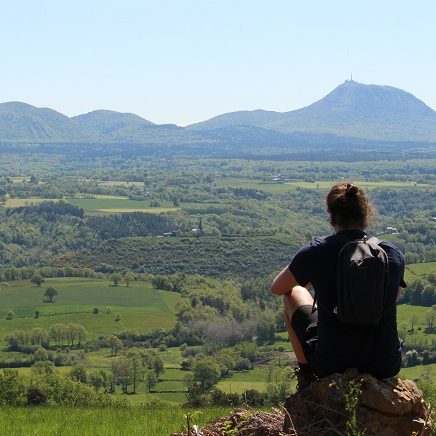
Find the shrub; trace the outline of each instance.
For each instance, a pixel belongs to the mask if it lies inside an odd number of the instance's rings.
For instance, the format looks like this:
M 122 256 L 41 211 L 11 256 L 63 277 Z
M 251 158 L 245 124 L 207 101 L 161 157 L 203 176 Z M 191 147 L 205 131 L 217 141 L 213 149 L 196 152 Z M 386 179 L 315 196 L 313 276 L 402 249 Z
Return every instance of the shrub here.
M 6 320 L 11 320 L 15 318 L 15 313 L 11 310 L 9 311 L 8 311 L 6 316 Z
M 184 359 L 180 364 L 181 370 L 185 371 L 189 371 L 191 369 L 192 363 L 192 359 L 191 359 L 187 358 L 189 359 Z
M 36 361 L 47 361 L 48 359 L 48 353 L 46 349 L 42 347 L 41 347 L 37 349 L 34 354 L 35 360 Z
M 235 370 L 237 371 L 248 370 L 252 369 L 252 364 L 248 358 L 241 358 L 239 359 L 238 359 L 235 366 Z

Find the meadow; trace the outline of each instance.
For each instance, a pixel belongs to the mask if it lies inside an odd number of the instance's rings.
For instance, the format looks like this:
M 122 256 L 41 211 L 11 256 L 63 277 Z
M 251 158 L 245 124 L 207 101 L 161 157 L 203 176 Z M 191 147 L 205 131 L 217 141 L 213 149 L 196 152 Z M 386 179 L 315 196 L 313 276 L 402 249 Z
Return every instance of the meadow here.
M 151 207 L 149 201 L 143 201 L 131 200 L 127 197 L 114 195 L 94 195 L 90 198 L 80 194 L 73 198 L 63 198 L 62 201 L 65 201 L 73 205 L 84 209 L 85 213 L 89 215 L 116 213 L 141 212 L 146 213 L 153 213 L 158 214 L 178 211 L 180 207 L 174 207 L 169 203 L 159 207 Z M 50 198 L 24 197 L 26 198 L 8 198 L 5 206 L 8 208 L 13 208 L 36 205 L 45 202 L 54 202 L 61 201 L 60 199 Z
M 132 281 L 128 287 L 123 283 L 115 287 L 110 280 L 79 278 L 49 278 L 40 288 L 27 281 L 12 281 L 0 290 L 0 339 L 14 330 L 27 330 L 37 327 L 49 329 L 52 324 L 76 322 L 82 324 L 87 330 L 89 339 L 94 339 L 101 335 L 113 334 L 129 330 L 148 332 L 157 328 L 171 329 L 176 323 L 176 305 L 180 298 L 179 294 L 167 291 L 156 291 L 149 283 Z M 128 399 L 134 405 L 156 397 L 172 404 L 183 404 L 186 400 L 185 394 L 186 388 L 185 377 L 189 372 L 180 370 L 180 363 L 183 359 L 179 347 L 173 347 L 159 352 L 166 369 L 152 393 L 148 393 L 144 383 L 139 384 L 136 395 L 129 395 Z M 285 333 L 279 333 L 275 346 L 279 345 L 285 348 L 285 352 L 278 352 L 270 359 L 258 361 L 253 370 L 236 372 L 232 371 L 218 382 L 217 386 L 225 392 L 234 393 L 242 393 L 248 389 L 255 389 L 262 392 L 266 391 L 270 372 L 269 364 L 274 363 L 282 367 L 289 363 L 289 354 L 292 350 Z M 429 308 L 402 304 L 398 306 L 398 324 L 405 334 L 405 344 L 410 346 L 425 341 L 436 340 L 436 333 L 426 333 L 426 315 Z M 110 370 L 113 359 L 108 348 L 85 353 L 81 362 L 90 371 L 104 368 Z M 433 268 L 434 263 L 408 265 L 409 272 L 415 274 L 425 273 Z M 44 302 L 43 291 L 50 286 L 54 287 L 58 292 L 54 303 Z M 404 369 L 405 376 L 415 378 L 430 367 L 420 367 Z M 0 354 L 1 358 L 11 358 L 21 354 L 3 351 Z M 71 368 L 67 366 L 56 369 L 62 374 L 68 374 Z M 6 315 L 9 310 L 15 311 L 15 319 L 7 320 Z M 30 368 L 21 368 L 20 372 L 30 376 Z M 413 332 L 410 322 L 414 316 L 416 318 Z M 69 353 L 78 353 L 78 350 L 72 349 Z M 35 317 L 35 311 L 39 311 L 39 318 Z M 120 320 L 116 320 L 116 314 L 120 314 Z M 98 307 L 98 314 L 94 313 Z M 117 388 L 117 395 L 121 394 Z
M 227 415 L 231 409 L 224 407 L 204 408 L 199 412 L 193 409 L 183 409 L 179 407 L 155 407 L 109 408 L 99 409 L 91 408 L 34 407 L 30 408 L 0 408 L 0 434 L 15 436 L 90 436 L 108 434 L 139 436 L 157 436 L 166 435 L 183 430 L 186 426 L 186 414 L 192 414 L 192 424 L 203 425 L 213 419 Z
M 426 275 L 432 273 L 436 273 L 436 262 L 428 262 L 424 263 L 418 263 L 406 265 L 405 270 L 405 278 L 406 282 L 414 279 L 418 276 Z
M 59 201 L 58 199 L 42 198 L 30 197 L 26 197 L 28 198 L 8 198 L 5 205 L 6 208 L 15 208 L 19 207 L 36 205 L 40 203 L 49 201 L 51 202 L 55 201 Z
M 28 329 L 37 327 L 48 328 L 54 324 L 76 322 L 81 324 L 86 328 L 89 338 L 95 338 L 99 335 L 117 333 L 128 330 L 140 330 L 146 332 L 158 328 L 172 328 L 175 323 L 175 306 L 180 297 L 177 293 L 154 290 L 149 283 L 141 282 L 130 282 L 129 288 L 124 284 L 115 287 L 110 280 L 98 279 L 73 278 L 49 278 L 40 288 L 27 281 L 13 281 L 0 290 L 0 339 L 13 330 Z M 53 303 L 44 302 L 43 293 L 47 287 L 54 287 L 58 293 Z M 11 310 L 16 314 L 15 319 L 5 320 L 6 313 Z M 35 311 L 39 311 L 39 318 L 35 317 Z M 116 321 L 116 314 L 120 314 L 120 320 Z M 99 309 L 98 314 L 93 313 L 95 308 Z
M 401 378 L 415 380 L 419 379 L 423 374 L 427 374 L 430 376 L 434 384 L 436 373 L 436 364 L 431 364 L 427 365 L 422 365 L 406 368 L 402 368 L 399 375 Z
M 126 197 L 114 196 L 106 195 L 108 196 L 95 196 L 95 198 L 69 198 L 67 201 L 77 207 L 83 208 L 86 214 L 116 213 L 139 212 L 155 213 L 172 212 L 179 210 L 180 209 L 169 205 L 162 207 L 150 207 L 150 203 L 146 201 L 131 200 Z
M 216 180 L 215 185 L 221 187 L 238 187 L 248 189 L 255 189 L 276 194 L 285 193 L 296 188 L 312 189 L 327 190 L 339 180 L 322 180 L 310 182 L 302 181 L 295 181 L 277 180 L 261 178 L 231 177 L 224 177 Z M 356 180 L 355 183 L 364 188 L 396 188 L 400 189 L 411 188 L 435 188 L 430 184 L 401 181 L 386 180 L 382 181 L 374 181 Z

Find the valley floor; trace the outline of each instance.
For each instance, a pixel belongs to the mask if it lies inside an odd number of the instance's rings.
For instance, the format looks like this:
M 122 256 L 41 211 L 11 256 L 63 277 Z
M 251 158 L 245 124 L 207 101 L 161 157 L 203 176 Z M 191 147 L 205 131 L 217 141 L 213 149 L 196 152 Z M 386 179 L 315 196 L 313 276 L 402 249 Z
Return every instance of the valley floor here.
M 128 408 L 123 409 L 107 408 L 103 409 L 83 408 L 37 407 L 27 408 L 0 408 L 0 434 L 12 436 L 100 436 L 104 435 L 119 436 L 123 435 L 136 436 L 162 436 L 183 430 L 186 425 L 186 414 L 193 413 L 192 424 L 202 425 L 217 417 L 225 416 L 231 408 L 212 408 L 202 409 L 200 414 L 194 410 L 184 409 L 177 407 L 158 409 Z

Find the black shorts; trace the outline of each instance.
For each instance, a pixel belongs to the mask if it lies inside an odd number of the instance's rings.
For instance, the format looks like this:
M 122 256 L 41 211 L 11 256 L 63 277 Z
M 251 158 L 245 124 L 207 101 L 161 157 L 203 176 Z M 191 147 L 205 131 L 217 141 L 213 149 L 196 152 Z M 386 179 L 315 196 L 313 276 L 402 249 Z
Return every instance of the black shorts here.
M 302 346 L 304 354 L 308 362 L 312 367 L 312 356 L 316 348 L 318 341 L 317 331 L 318 315 L 317 308 L 312 314 L 312 305 L 304 305 L 296 309 L 291 319 L 291 325 Z
M 349 367 L 353 367 L 357 368 L 359 372 L 372 374 L 374 376 L 381 379 L 391 377 L 397 375 L 401 366 L 401 354 L 399 353 L 381 362 L 373 362 L 370 364 L 354 364 L 350 365 L 340 361 L 336 362 L 324 359 L 317 351 L 318 339 L 317 331 L 318 315 L 317 309 L 312 314 L 312 305 L 302 305 L 294 313 L 291 319 L 291 325 L 302 346 L 305 357 L 313 372 L 321 378 L 336 372 L 342 373 Z

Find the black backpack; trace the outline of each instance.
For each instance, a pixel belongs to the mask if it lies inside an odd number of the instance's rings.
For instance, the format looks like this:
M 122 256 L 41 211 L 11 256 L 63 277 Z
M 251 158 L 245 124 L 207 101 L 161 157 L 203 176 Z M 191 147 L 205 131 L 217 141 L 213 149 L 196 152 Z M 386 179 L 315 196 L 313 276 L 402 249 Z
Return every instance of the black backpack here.
M 346 323 L 358 325 L 377 325 L 382 318 L 386 299 L 386 288 L 388 276 L 388 258 L 386 253 L 380 245 L 381 241 L 377 238 L 364 236 L 363 239 L 355 240 L 345 243 L 339 252 L 337 262 L 337 306 L 334 310 L 339 320 Z

